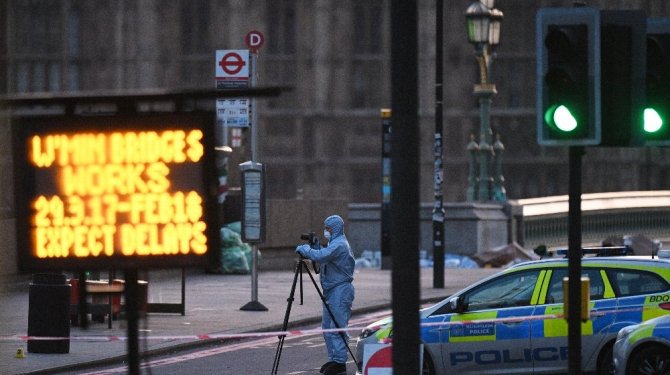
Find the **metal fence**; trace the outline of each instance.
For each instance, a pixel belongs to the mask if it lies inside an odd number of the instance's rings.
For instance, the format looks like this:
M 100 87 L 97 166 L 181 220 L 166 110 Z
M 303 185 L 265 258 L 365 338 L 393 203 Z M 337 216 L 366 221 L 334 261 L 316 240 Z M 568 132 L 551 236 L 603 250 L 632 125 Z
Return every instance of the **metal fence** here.
M 621 238 L 632 235 L 642 235 L 650 239 L 664 241 L 670 240 L 670 191 L 642 191 L 638 192 L 629 192 L 586 194 L 582 195 L 582 244 L 599 244 L 609 238 Z M 541 244 L 551 247 L 567 246 L 568 239 L 567 196 L 560 196 L 521 200 L 510 202 L 515 207 L 512 211 L 517 228 L 518 241 L 526 248 L 533 248 Z

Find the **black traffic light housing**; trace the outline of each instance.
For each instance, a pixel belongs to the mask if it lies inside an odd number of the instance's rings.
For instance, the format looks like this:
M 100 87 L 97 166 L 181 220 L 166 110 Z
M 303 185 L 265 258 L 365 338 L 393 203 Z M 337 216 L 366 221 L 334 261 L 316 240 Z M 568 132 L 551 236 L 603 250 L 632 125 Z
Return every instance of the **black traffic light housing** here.
M 646 29 L 646 15 L 644 11 L 634 10 L 601 10 L 600 14 L 601 20 L 601 100 L 602 116 L 601 130 L 602 138 L 600 146 L 617 146 L 622 147 L 642 145 L 643 141 L 638 130 L 643 126 L 643 115 L 645 91 Z
M 594 8 L 580 7 L 578 8 L 543 8 L 538 11 L 536 20 L 537 86 L 537 138 L 539 144 L 553 146 L 598 145 L 601 139 L 600 126 L 601 109 L 600 104 L 600 12 Z
M 665 146 L 670 145 L 670 25 L 670 19 L 649 18 L 647 22 L 646 45 L 646 97 L 645 108 L 654 109 L 659 118 L 649 118 L 653 113 L 647 115 L 647 120 L 641 130 L 641 137 L 645 145 L 660 145 Z M 653 120 L 661 120 L 656 125 Z

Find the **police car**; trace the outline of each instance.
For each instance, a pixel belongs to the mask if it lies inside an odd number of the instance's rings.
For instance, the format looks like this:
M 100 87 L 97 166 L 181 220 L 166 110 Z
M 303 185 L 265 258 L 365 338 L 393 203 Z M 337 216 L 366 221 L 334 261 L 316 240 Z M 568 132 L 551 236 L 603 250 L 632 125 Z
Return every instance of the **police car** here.
M 563 292 L 562 281 L 568 271 L 568 259 L 547 259 L 518 264 L 485 279 L 420 312 L 421 325 L 420 330 L 421 340 L 424 345 L 423 374 L 566 373 L 568 368 L 567 323 L 563 315 Z M 582 259 L 582 273 L 590 279 L 590 301 L 591 319 L 582 324 L 582 364 L 584 372 L 613 373 L 612 349 L 618 332 L 622 328 L 670 313 L 670 259 L 631 257 L 586 257 Z M 357 358 L 362 359 L 366 343 L 392 342 L 392 324 L 390 317 L 367 326 L 362 332 L 357 343 Z M 358 362 L 359 371 L 363 365 Z
M 670 315 L 652 319 L 640 324 L 626 327 L 620 330 L 614 348 L 614 362 L 616 369 L 616 374 L 620 375 L 631 374 L 670 374 Z M 670 301 L 665 303 L 670 304 Z

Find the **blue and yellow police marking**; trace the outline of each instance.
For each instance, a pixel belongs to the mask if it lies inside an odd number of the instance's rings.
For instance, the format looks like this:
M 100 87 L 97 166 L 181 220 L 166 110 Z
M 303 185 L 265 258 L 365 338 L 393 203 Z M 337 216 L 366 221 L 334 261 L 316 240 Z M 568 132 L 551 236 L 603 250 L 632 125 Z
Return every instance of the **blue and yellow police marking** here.
M 608 277 L 607 274 L 606 270 L 600 270 L 600 275 L 603 281 L 605 290 L 604 291 L 603 298 L 607 299 L 610 298 L 615 298 L 615 294 L 612 287 Z
M 643 325 L 639 327 L 641 328 L 636 329 L 628 338 L 630 343 L 633 343 L 645 338 L 650 337 L 654 334 L 653 333 L 655 326 L 653 325 Z
M 548 271 L 542 270 L 539 275 L 536 287 L 531 298 L 530 305 L 536 305 L 544 302 L 544 296 L 546 296 L 546 292 L 550 277 L 547 277 Z M 549 275 L 551 274 L 549 271 Z M 541 286 L 538 288 L 537 286 Z
M 665 303 L 670 303 L 670 294 L 666 293 L 666 294 L 655 295 L 647 296 L 644 304 L 645 308 L 643 309 L 642 316 L 643 321 L 670 314 L 670 311 L 660 307 L 660 304 Z
M 471 342 L 492 341 L 496 341 L 495 323 L 489 321 L 497 318 L 497 310 L 480 312 L 459 314 L 455 314 L 451 316 L 451 322 L 457 322 L 468 321 L 465 323 L 452 325 L 449 330 L 449 342 Z M 477 320 L 490 320 L 486 322 L 477 322 Z
M 543 315 L 558 315 L 562 317 L 558 318 L 550 318 L 543 321 L 542 332 L 532 332 L 533 337 L 568 337 L 568 325 L 567 321 L 563 316 L 563 306 L 561 303 L 556 305 L 552 305 L 546 306 Z M 581 329 L 582 335 L 593 335 L 593 320 L 589 320 L 581 323 Z M 595 303 L 591 301 L 591 308 L 594 308 Z

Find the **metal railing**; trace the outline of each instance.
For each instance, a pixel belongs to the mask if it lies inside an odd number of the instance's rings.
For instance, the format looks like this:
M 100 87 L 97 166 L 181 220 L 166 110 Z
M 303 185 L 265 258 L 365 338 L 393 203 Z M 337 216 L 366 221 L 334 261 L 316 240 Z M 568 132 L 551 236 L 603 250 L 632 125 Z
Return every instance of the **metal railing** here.
M 587 244 L 598 244 L 610 237 L 623 237 L 629 235 L 643 235 L 649 238 L 662 241 L 670 239 L 670 191 L 634 191 L 630 192 L 582 194 L 582 243 Z M 511 202 L 513 219 L 516 223 L 518 240 L 526 248 L 533 248 L 541 244 L 551 247 L 566 246 L 568 238 L 568 196 L 563 196 L 523 199 Z

